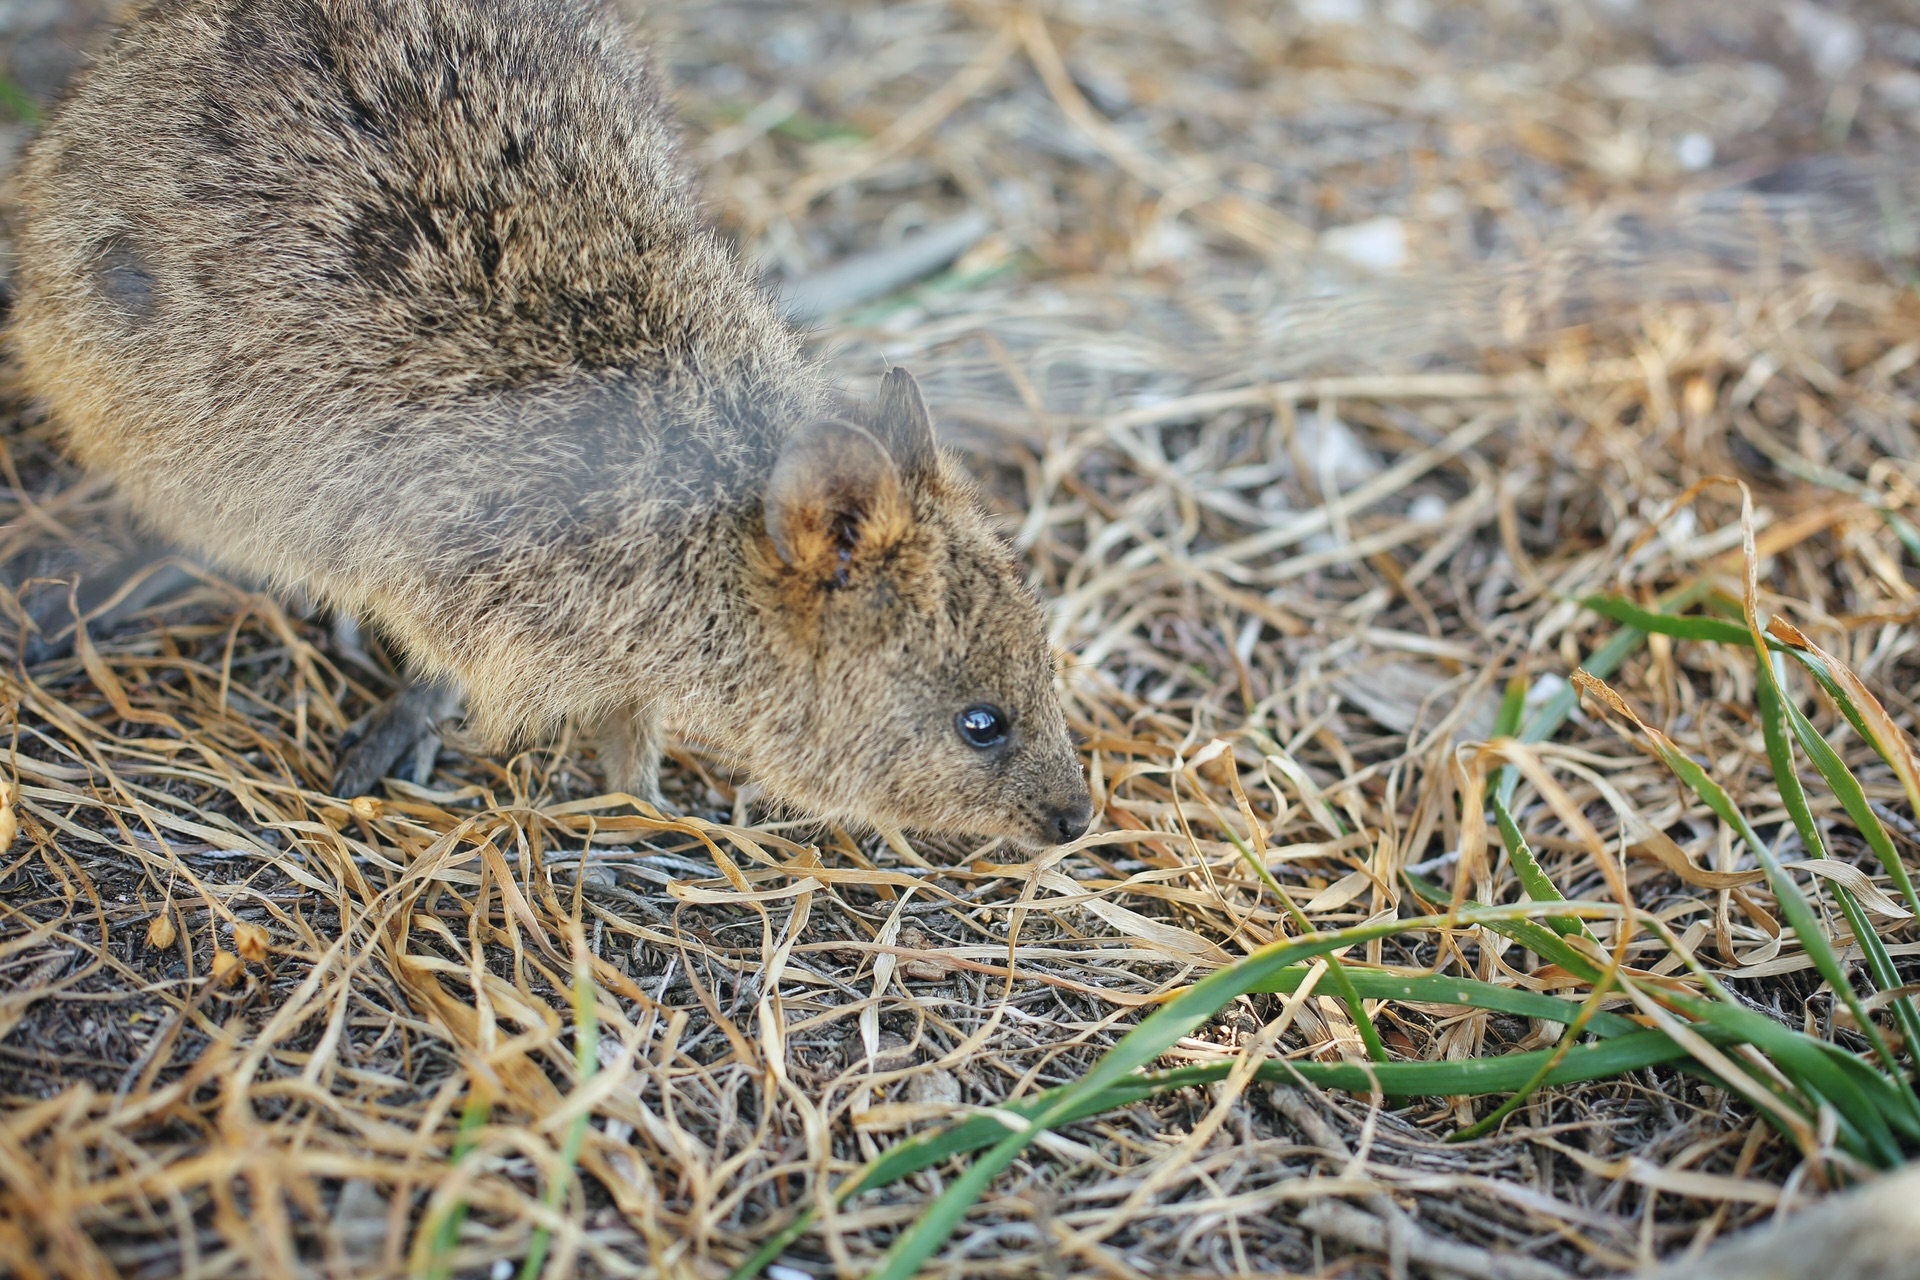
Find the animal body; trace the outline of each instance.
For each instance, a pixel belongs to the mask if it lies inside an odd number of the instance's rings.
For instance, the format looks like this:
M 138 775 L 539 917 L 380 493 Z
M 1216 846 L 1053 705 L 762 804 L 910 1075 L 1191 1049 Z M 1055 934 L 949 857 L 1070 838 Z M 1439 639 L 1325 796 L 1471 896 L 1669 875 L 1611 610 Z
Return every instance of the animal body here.
M 1802 1212 L 1745 1231 L 1705 1252 L 1641 1275 L 1641 1280 L 1828 1280 L 1920 1280 L 1920 1220 L 1912 1210 L 1920 1191 L 1920 1165 L 1911 1164 L 1879 1176 L 1868 1185 L 1834 1195 Z
M 230 569 L 308 591 L 392 635 L 422 675 L 459 683 L 475 735 L 503 746 L 572 719 L 597 733 L 614 783 L 654 803 L 662 726 L 693 733 L 739 763 L 775 800 L 822 819 L 1055 843 L 1085 830 L 1091 803 L 1060 709 L 1039 604 L 960 466 L 936 446 L 925 403 L 904 370 L 889 373 L 875 402 L 836 418 L 826 376 L 729 248 L 702 219 L 657 75 L 623 18 L 587 0 L 154 0 L 138 8 L 51 119 L 25 165 L 14 338 L 30 387 L 49 404 L 76 459 L 111 476 L 154 530 Z

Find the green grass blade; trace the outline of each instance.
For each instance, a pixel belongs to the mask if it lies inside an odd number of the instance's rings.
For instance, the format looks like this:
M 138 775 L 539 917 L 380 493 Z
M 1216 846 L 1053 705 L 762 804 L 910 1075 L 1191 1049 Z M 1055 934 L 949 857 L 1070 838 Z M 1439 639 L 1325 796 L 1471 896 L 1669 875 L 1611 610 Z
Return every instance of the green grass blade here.
M 1329 954 L 1326 958 L 1329 981 L 1333 984 L 1335 993 L 1347 1007 L 1369 1058 L 1375 1061 L 1385 1061 L 1389 1058 L 1384 1044 L 1348 974 L 1347 968 L 1336 955 Z M 1263 861 L 1228 827 L 1225 833 L 1241 855 L 1283 907 L 1302 935 L 1314 932 L 1314 927 Z
M 445 1280 L 451 1271 L 453 1250 L 457 1247 L 458 1236 L 468 1213 L 468 1204 L 463 1198 L 451 1207 L 435 1232 L 424 1274 L 431 1280 Z M 468 1098 L 463 1108 L 449 1162 L 450 1166 L 456 1164 L 474 1148 L 473 1136 L 490 1119 L 490 1105 L 487 1094 L 479 1088 L 470 1088 Z
M 1839 1142 L 1844 1148 L 1885 1168 L 1900 1162 L 1900 1149 L 1887 1132 L 1897 1114 L 1907 1110 L 1895 1088 L 1873 1070 L 1857 1071 L 1863 1064 L 1853 1055 L 1742 1006 L 1716 981 L 1699 969 L 1719 999 L 1700 1002 L 1702 1019 L 1728 1036 L 1756 1047 L 1802 1093 L 1807 1103 L 1800 1108 L 1811 1119 L 1814 1105 L 1823 1100 L 1832 1105 L 1839 1127 Z
M 1888 1080 L 1859 1056 L 1832 1045 L 1823 1045 L 1831 1062 L 1832 1069 L 1851 1078 L 1856 1086 L 1908 1143 L 1920 1143 L 1920 1109 L 1913 1105 L 1910 1084 Z
M 875 1280 L 907 1280 L 942 1245 L 989 1183 L 1041 1132 L 1063 1122 L 1065 1116 L 1150 1062 L 1213 1016 L 1224 1004 L 1287 967 L 1328 952 L 1399 933 L 1471 925 L 1484 920 L 1507 920 L 1540 912 L 1538 903 L 1516 907 L 1487 907 L 1476 911 L 1389 921 L 1270 944 L 1231 967 L 1217 971 L 1176 996 L 1116 1043 L 1081 1080 L 1065 1087 L 1058 1101 L 998 1141 L 974 1162 L 892 1246 Z M 1611 915 L 1614 909 L 1598 904 L 1569 904 Z M 1361 1071 L 1376 1072 L 1394 1064 L 1367 1064 Z
M 1547 698 L 1518 735 L 1520 742 L 1531 743 L 1547 741 L 1566 721 L 1577 703 L 1578 691 L 1569 683 Z M 1609 676 L 1644 643 L 1646 631 L 1638 626 L 1628 626 L 1611 638 L 1581 664 L 1584 669 L 1603 680 Z M 1713 584 L 1703 577 L 1661 598 L 1661 610 L 1670 613 L 1686 609 L 1713 591 Z M 1499 771 L 1494 792 L 1503 803 L 1510 805 L 1520 777 L 1517 769 L 1508 764 Z
M 1709 974 L 1695 966 L 1695 970 L 1718 998 L 1706 999 L 1668 988 L 1660 991 L 1660 1001 L 1692 1021 L 1692 1030 L 1713 1044 L 1753 1043 L 1809 1097 L 1831 1098 L 1851 1092 L 1835 1076 L 1847 1076 L 1867 1098 L 1870 1109 L 1911 1139 L 1920 1137 L 1920 1115 L 1915 1115 L 1910 1092 L 1893 1084 L 1839 1048 L 1740 1006 Z M 1478 920 L 1479 925 L 1508 938 L 1588 983 L 1600 981 L 1602 968 L 1557 935 L 1532 920 Z M 1869 1118 L 1856 1123 L 1843 1115 L 1842 1145 L 1860 1157 L 1885 1163 L 1886 1150 L 1871 1151 L 1864 1135 L 1875 1123 Z M 1447 894 L 1435 884 L 1402 873 L 1417 897 L 1446 902 Z M 1793 1104 L 1812 1118 L 1806 1101 Z M 1870 1086 L 1859 1079 L 1862 1073 L 1876 1083 Z
M 1271 944 L 1231 967 L 1211 974 L 1176 996 L 1119 1041 L 1073 1088 L 1094 1092 L 1146 1065 L 1212 1017 L 1223 1005 L 1290 966 L 1334 950 L 1401 933 L 1469 926 L 1485 921 L 1505 921 L 1541 913 L 1538 903 L 1518 906 L 1484 907 L 1471 911 L 1387 921 Z M 1604 904 L 1570 903 L 1566 905 L 1611 915 L 1616 910 Z
M 1496 1131 L 1504 1120 L 1525 1103 L 1527 1099 L 1547 1084 L 1554 1073 L 1577 1048 L 1577 1038 L 1583 1029 L 1585 1018 L 1580 1018 L 1566 1026 L 1557 1045 L 1548 1051 L 1535 1072 L 1513 1092 L 1509 1098 L 1479 1120 L 1452 1135 L 1449 1140 L 1457 1142 L 1471 1141 Z M 1582 1013 L 1589 1016 L 1597 1010 L 1600 993 L 1598 989 L 1582 1007 Z M 1662 1039 L 1672 1043 L 1671 1038 L 1661 1035 Z M 1684 1048 L 1676 1044 L 1675 1048 L 1684 1052 Z
M 1581 606 L 1611 620 L 1644 632 L 1656 633 L 1684 639 L 1749 647 L 1751 642 L 1745 625 L 1726 620 L 1693 616 L 1685 617 L 1642 609 L 1621 596 L 1590 595 L 1578 599 Z
M 1131 1071 L 1089 1089 L 1084 1079 L 997 1108 L 1007 1119 L 985 1116 L 899 1143 L 833 1191 L 836 1203 L 968 1152 L 994 1147 L 996 1153 L 974 1165 L 964 1204 L 956 1200 L 930 1229 L 923 1222 L 912 1254 L 895 1244 L 902 1268 L 882 1275 L 907 1275 L 937 1249 L 997 1172 L 1041 1129 L 1057 1127 L 1164 1091 L 1223 1080 L 1235 1064 L 1221 1062 L 1157 1072 Z M 1266 1062 L 1257 1067 L 1254 1078 L 1400 1097 L 1480 1095 L 1601 1078 L 1659 1063 L 1686 1061 L 1689 1052 L 1666 1034 L 1614 1013 L 1595 1011 L 1586 1029 L 1604 1038 L 1591 1043 L 1462 1062 Z M 1691 1019 L 1693 1033 L 1722 1048 L 1751 1042 L 1762 1049 L 1807 1096 L 1782 1100 L 1803 1111 L 1822 1099 L 1833 1103 L 1844 1148 L 1880 1164 L 1898 1156 L 1888 1124 L 1911 1140 L 1920 1139 L 1920 1124 L 1901 1108 L 1899 1093 L 1885 1078 L 1843 1051 L 1734 1004 L 1666 990 L 1661 998 Z M 1601 977 L 1600 966 L 1532 918 L 1539 906 L 1491 909 L 1470 903 L 1458 915 L 1415 918 L 1278 945 L 1212 977 L 1214 1000 L 1201 1018 L 1244 991 L 1292 993 L 1309 973 L 1302 960 L 1337 947 L 1354 945 L 1383 930 L 1415 930 L 1452 924 L 1488 927 L 1590 982 Z M 1350 980 L 1361 997 L 1449 1003 L 1567 1024 L 1583 1006 L 1545 994 L 1442 975 L 1405 975 L 1351 967 Z M 771 1237 L 732 1274 L 735 1280 L 756 1276 L 811 1225 L 815 1216 L 809 1208 Z M 1406 875 L 1417 897 L 1444 904 L 1448 896 L 1438 885 Z M 1173 1010 L 1196 986 L 1161 1010 L 1185 1021 L 1195 1009 Z M 1231 975 L 1260 960 L 1259 972 L 1235 982 Z M 1173 1027 L 1168 1046 L 1199 1023 Z M 1282 964 L 1275 948 L 1292 952 Z
M 1792 730 L 1788 714 L 1789 702 L 1784 696 L 1770 657 L 1762 657 L 1763 677 L 1755 687 L 1767 753 L 1783 803 L 1811 856 L 1825 860 L 1829 855 L 1796 772 L 1789 742 Z M 1884 943 L 1852 893 L 1836 883 L 1831 887 L 1878 989 L 1885 992 L 1903 985 Z M 1892 1011 L 1912 1054 L 1913 1046 L 1920 1045 L 1920 1017 L 1909 998 L 1901 995 L 1892 1001 Z M 1858 788 L 1849 774 L 1844 780 Z
M 1511 1092 L 1531 1085 L 1555 1085 L 1601 1078 L 1686 1057 L 1686 1051 L 1662 1032 L 1643 1028 L 1627 1036 L 1575 1045 L 1568 1049 L 1545 1049 L 1456 1062 L 1324 1063 L 1277 1061 L 1263 1064 L 1255 1073 L 1258 1080 L 1279 1082 L 1288 1080 L 1364 1094 L 1377 1091 L 1391 1098 L 1476 1096 Z
M 1587 596 L 1580 601 L 1584 607 L 1638 629 L 1687 639 L 1760 647 L 1761 678 L 1757 687 L 1760 715 L 1770 761 L 1784 804 L 1809 851 L 1816 857 L 1828 856 L 1794 768 L 1788 744 L 1789 734 L 1806 749 L 1820 771 L 1866 836 L 1869 827 L 1880 828 L 1859 788 L 1827 744 L 1814 733 L 1781 689 L 1768 650 L 1794 654 L 1807 666 L 1861 734 L 1871 740 L 1864 723 L 1842 689 L 1815 656 L 1757 635 L 1744 624 L 1722 619 L 1672 616 L 1643 610 L 1621 597 Z M 1852 895 L 1836 884 L 1834 893 L 1861 945 L 1877 985 L 1884 990 L 1900 985 L 1889 956 Z M 1875 849 L 1916 915 L 1920 917 L 1920 898 L 1915 897 L 1906 870 L 1887 840 L 1885 855 Z M 1895 1015 L 1911 1043 L 1920 1029 L 1920 1017 L 1909 998 L 1896 1000 Z M 1857 813 L 1843 791 L 1861 797 Z
M 11 76 L 0 73 L 0 108 L 22 124 L 32 126 L 41 122 L 41 111 L 31 95 Z
M 1450 1004 L 1565 1024 L 1574 1021 L 1583 1004 L 1520 988 L 1501 986 L 1475 979 L 1438 975 L 1403 975 L 1357 968 L 1350 971 L 1355 987 L 1365 998 Z M 1311 970 L 1306 967 L 1293 965 L 1250 989 L 1266 993 L 1292 994 Z M 1620 1015 L 1599 1011 L 1588 1022 L 1596 1035 L 1615 1036 L 1634 1033 L 1643 1029 L 1638 1023 Z
M 575 938 L 576 959 L 573 998 L 575 1017 L 575 1043 L 577 1088 L 587 1088 L 599 1069 L 596 990 L 583 939 Z M 582 1110 L 571 1122 L 562 1146 L 561 1167 L 548 1186 L 544 1199 L 549 1208 L 558 1209 L 563 1202 L 590 1117 L 589 1110 Z M 519 1280 L 536 1280 L 544 1266 L 550 1240 L 550 1231 L 543 1224 L 533 1231 L 528 1250 L 519 1272 Z
M 1896 512 L 1882 508 L 1875 508 L 1906 549 L 1909 555 L 1916 563 L 1920 563 L 1920 530 Z
M 1519 740 L 1528 743 L 1542 742 L 1552 737 L 1567 720 L 1577 701 L 1578 693 L 1569 683 L 1548 697 L 1520 731 Z M 1597 674 L 1612 672 L 1644 642 L 1646 633 L 1636 628 L 1626 628 L 1610 638 L 1607 643 L 1588 657 L 1584 668 Z M 1520 779 L 1519 769 L 1508 763 L 1497 772 L 1493 795 L 1504 805 L 1510 805 Z
M 1496 715 L 1492 735 L 1495 739 L 1512 736 L 1518 732 L 1524 712 L 1527 686 L 1523 676 L 1516 674 L 1505 686 L 1501 704 Z
M 1804 894 L 1717 782 L 1662 735 L 1650 731 L 1649 736 L 1664 761 L 1699 798 L 1740 836 L 1765 870 L 1779 906 L 1812 963 L 1837 996 L 1847 1003 L 1862 1031 L 1890 1070 L 1898 1070 L 1897 1063 L 1875 1025 L 1871 1022 L 1827 941 L 1827 937 Z
M 1885 759 L 1885 752 L 1877 738 L 1845 690 L 1834 677 L 1824 662 L 1817 656 L 1796 648 L 1789 648 L 1789 652 L 1806 668 L 1855 731 Z
M 1257 1067 L 1254 1078 L 1265 1083 L 1296 1083 L 1368 1093 L 1377 1089 L 1388 1097 L 1469 1096 L 1509 1092 L 1537 1079 L 1547 1087 L 1612 1076 L 1685 1058 L 1687 1053 L 1662 1032 L 1642 1028 L 1616 1015 L 1600 1015 L 1633 1029 L 1607 1040 L 1574 1046 L 1555 1063 L 1552 1049 L 1461 1062 L 1371 1063 L 1266 1062 Z M 1008 1125 L 992 1117 L 976 1117 L 950 1128 L 901 1142 L 831 1193 L 836 1203 L 1004 1139 Z M 1166 1092 L 1225 1080 L 1235 1063 L 1225 1061 L 1130 1076 L 1075 1104 L 1055 1120 L 1055 1126 L 1074 1122 Z M 732 1273 L 732 1280 L 751 1280 L 773 1262 L 817 1220 L 808 1208 L 766 1241 Z M 1060 1086 L 999 1108 L 1029 1123 L 1054 1105 L 1068 1086 Z M 1563 1008 L 1517 1007 L 1505 1010 L 1535 1016 L 1571 1017 L 1580 1007 L 1551 997 L 1488 987 L 1508 995 L 1529 996 Z M 1393 979 L 1413 983 L 1414 998 L 1440 998 L 1442 991 L 1419 985 L 1430 982 L 1458 989 L 1451 979 Z M 1354 978 L 1370 996 L 1393 996 L 1387 982 L 1369 988 L 1367 972 L 1355 971 Z M 1710 1038 L 1727 1039 L 1717 1028 L 1704 1030 Z M 1305 970 L 1294 970 L 1294 986 Z
M 1789 702 L 1785 708 L 1794 737 L 1820 773 L 1916 916 L 1920 919 L 1920 901 L 1908 871 L 1879 817 L 1874 813 L 1862 787 L 1831 747 L 1799 710 Z
M 1481 926 L 1520 944 L 1546 961 L 1559 966 L 1587 983 L 1598 982 L 1602 969 L 1590 957 L 1565 942 L 1560 934 L 1530 919 L 1482 922 Z M 1419 901 L 1432 906 L 1444 906 L 1452 900 L 1449 892 L 1437 884 L 1408 872 L 1402 872 L 1402 878 Z M 1462 906 L 1479 909 L 1480 903 L 1469 901 Z
M 860 142 L 867 140 L 870 135 L 856 126 L 845 122 L 819 119 L 796 112 L 770 127 L 768 131 L 808 144 L 830 141 Z
M 1564 897 L 1544 871 L 1513 818 L 1505 801 L 1496 793 L 1490 800 L 1496 827 L 1521 886 L 1532 900 L 1544 902 L 1566 901 Z M 1576 916 L 1545 916 L 1546 926 L 1564 936 L 1581 936 L 1593 941 L 1592 932 Z
M 1566 900 L 1541 866 L 1511 813 L 1510 801 L 1517 788 L 1519 771 L 1509 763 L 1497 771 L 1497 781 L 1488 798 L 1497 831 L 1516 875 L 1529 897 L 1537 902 L 1557 902 Z M 1592 934 L 1578 917 L 1562 915 L 1546 916 L 1546 928 L 1564 936 L 1580 936 L 1592 940 Z

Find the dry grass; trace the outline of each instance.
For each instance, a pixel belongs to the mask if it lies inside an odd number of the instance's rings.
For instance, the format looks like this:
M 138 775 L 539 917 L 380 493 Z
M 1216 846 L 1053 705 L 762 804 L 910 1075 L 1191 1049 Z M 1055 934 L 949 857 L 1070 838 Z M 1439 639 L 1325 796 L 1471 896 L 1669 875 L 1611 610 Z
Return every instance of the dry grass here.
M 792 1274 L 862 1274 L 956 1173 L 951 1164 L 833 1207 L 827 1189 L 907 1132 L 1077 1078 L 1153 1004 L 1293 927 L 1235 844 L 1251 843 L 1319 929 L 1415 914 L 1402 872 L 1453 880 L 1464 835 L 1460 799 L 1510 677 L 1547 691 L 1619 629 L 1571 602 L 1590 592 L 1740 591 L 1738 497 L 1718 487 L 1662 519 L 1697 480 L 1737 475 L 1755 492 L 1763 601 L 1844 659 L 1915 729 L 1914 571 L 1884 512 L 1919 520 L 1920 325 L 1903 270 L 1901 29 L 1871 5 L 1854 6 L 1869 56 L 1822 80 L 1791 26 L 1763 7 L 1381 4 L 1424 24 L 1315 25 L 1283 6 L 1102 4 L 654 5 L 717 210 L 775 273 L 793 277 L 972 207 L 993 212 L 998 230 L 932 284 L 824 327 L 856 389 L 891 358 L 920 373 L 954 441 L 968 449 L 1048 592 L 1103 820 L 1079 846 L 1030 861 L 1002 847 L 901 846 L 761 823 L 720 762 L 682 748 L 667 791 L 702 818 L 660 823 L 599 792 L 593 762 L 561 743 L 505 761 L 446 755 L 431 782 L 350 807 L 323 794 L 335 743 L 392 679 L 307 611 L 214 579 L 62 661 L 4 671 L 17 835 L 0 870 L 0 1271 L 27 1276 L 424 1274 L 458 1205 L 457 1274 L 507 1275 L 546 1228 L 550 1274 L 721 1276 L 804 1207 L 822 1216 L 781 1262 Z M 1534 1094 L 1491 1139 L 1445 1144 L 1493 1101 L 1395 1102 L 1233 1080 L 1155 1098 L 1050 1136 L 1005 1174 L 932 1266 L 938 1276 L 1601 1275 L 1675 1254 L 1819 1189 L 1847 1158 L 1792 1143 L 1726 1090 L 1663 1066 Z M 1860 1048 L 1729 830 L 1593 706 L 1550 743 L 1526 749 L 1624 864 L 1624 891 L 1756 1010 Z M 1653 636 L 1610 683 L 1712 773 L 1787 858 L 1795 848 L 1755 722 L 1751 655 Z M 15 399 L 5 437 L 4 550 L 14 584 L 124 547 L 124 516 L 50 451 L 47 426 Z M 1243 997 L 1167 1056 L 1171 1065 L 1269 1053 L 1322 1062 L 1361 1052 L 1347 1008 L 1324 992 Z M 1394 1058 L 1457 1061 L 1553 1044 L 1552 1024 L 1420 1002 L 1377 1001 L 1372 1019 Z M 1383 938 L 1346 959 L 1566 992 L 1568 975 L 1485 932 L 1459 929 Z M 1529 782 L 1514 809 L 1545 869 L 1567 897 L 1614 901 L 1603 862 Z M 1798 692 L 1906 849 L 1920 836 L 1893 773 L 1804 688 Z M 1343 259 L 1337 228 L 1393 217 L 1409 264 L 1379 275 Z M 1497 855 L 1460 873 L 1481 901 L 1515 901 L 1515 872 Z M 575 979 L 585 979 L 599 1039 L 590 1081 L 576 1063 Z M 1682 957 L 1642 931 L 1629 963 L 1671 978 Z M 1865 850 L 1832 801 L 1816 812 L 1841 857 Z M 1910 975 L 1914 930 L 1888 918 L 1889 949 Z M 1685 171 L 1692 134 L 1716 141 L 1713 171 Z M 1843 135 L 1851 160 L 1785 169 Z

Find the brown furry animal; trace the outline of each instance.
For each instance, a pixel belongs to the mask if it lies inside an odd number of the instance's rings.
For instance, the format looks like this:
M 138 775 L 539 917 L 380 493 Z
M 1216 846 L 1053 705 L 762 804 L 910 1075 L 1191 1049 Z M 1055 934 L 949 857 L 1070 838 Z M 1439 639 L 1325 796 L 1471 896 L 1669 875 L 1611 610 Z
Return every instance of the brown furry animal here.
M 829 417 L 826 378 L 726 246 L 701 221 L 657 77 L 623 21 L 589 0 L 153 0 L 139 8 L 47 126 L 26 166 L 15 339 L 32 387 L 54 410 L 77 459 L 114 477 L 145 519 L 167 536 L 241 572 L 300 587 L 387 630 L 424 674 L 458 680 L 477 733 L 501 745 L 572 719 L 602 726 L 614 782 L 656 803 L 659 725 L 685 728 L 734 757 L 776 799 L 824 819 L 1059 842 L 1085 830 L 1091 803 L 1059 709 L 1039 606 L 959 466 L 939 450 L 914 381 L 896 369 L 860 425 Z

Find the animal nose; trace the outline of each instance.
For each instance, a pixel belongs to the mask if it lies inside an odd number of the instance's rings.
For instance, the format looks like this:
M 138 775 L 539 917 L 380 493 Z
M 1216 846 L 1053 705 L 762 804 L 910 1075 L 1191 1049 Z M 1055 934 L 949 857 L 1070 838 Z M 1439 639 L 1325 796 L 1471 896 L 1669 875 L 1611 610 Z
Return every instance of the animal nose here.
M 1093 806 L 1090 796 L 1083 794 L 1071 803 L 1054 811 L 1049 818 L 1049 837 L 1056 843 L 1069 843 L 1084 834 L 1090 825 L 1093 813 Z

